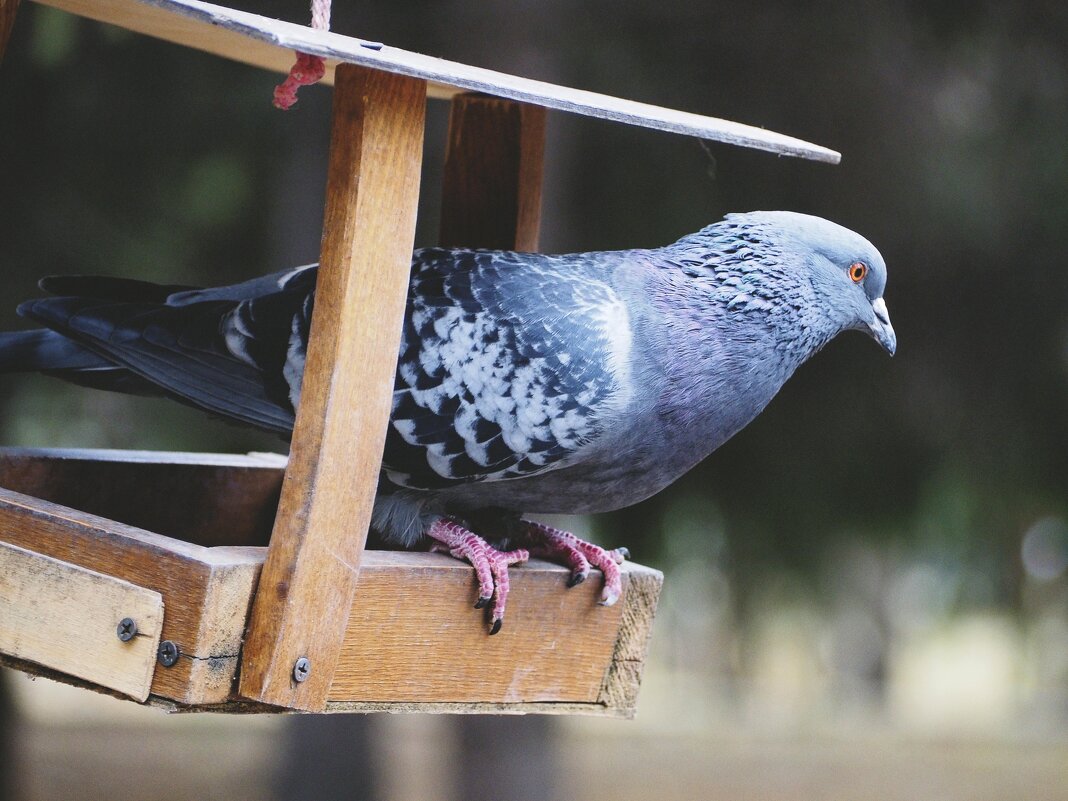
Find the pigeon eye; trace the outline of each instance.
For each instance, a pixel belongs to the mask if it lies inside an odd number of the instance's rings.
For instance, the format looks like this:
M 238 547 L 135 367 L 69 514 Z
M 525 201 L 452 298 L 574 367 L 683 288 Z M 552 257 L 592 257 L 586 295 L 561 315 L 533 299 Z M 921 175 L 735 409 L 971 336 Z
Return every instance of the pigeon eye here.
M 867 265 L 861 262 L 854 262 L 849 268 L 848 272 L 851 279 L 854 283 L 859 283 L 863 280 L 867 273 L 868 269 Z

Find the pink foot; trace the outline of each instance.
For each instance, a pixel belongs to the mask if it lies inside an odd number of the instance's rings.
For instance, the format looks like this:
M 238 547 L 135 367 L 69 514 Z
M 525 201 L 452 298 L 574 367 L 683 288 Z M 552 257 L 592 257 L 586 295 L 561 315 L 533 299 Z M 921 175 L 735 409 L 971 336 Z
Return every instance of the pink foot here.
M 601 605 L 610 606 L 618 600 L 622 590 L 619 566 L 630 554 L 624 547 L 608 551 L 594 544 L 583 541 L 571 533 L 531 521 L 522 520 L 521 524 L 531 555 L 547 559 L 569 567 L 573 571 L 567 586 L 575 586 L 585 581 L 590 572 L 591 566 L 599 568 L 604 573 L 604 587 L 600 600 Z
M 448 552 L 456 558 L 468 561 L 475 569 L 479 584 L 479 598 L 475 605 L 476 609 L 484 608 L 493 600 L 489 635 L 494 635 L 501 629 L 509 588 L 508 566 L 526 561 L 529 557 L 528 551 L 521 549 L 505 552 L 499 551 L 488 544 L 485 540 L 454 521 L 444 518 L 438 518 L 431 525 L 426 534 L 436 542 L 432 550 Z

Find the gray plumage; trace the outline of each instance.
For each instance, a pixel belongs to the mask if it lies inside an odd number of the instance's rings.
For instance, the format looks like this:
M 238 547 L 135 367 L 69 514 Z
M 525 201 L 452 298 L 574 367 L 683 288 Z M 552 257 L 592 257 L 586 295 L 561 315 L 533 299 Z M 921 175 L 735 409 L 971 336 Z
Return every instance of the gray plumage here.
M 866 330 L 892 354 L 897 342 L 882 299 L 887 274 L 880 253 L 863 237 L 823 219 L 786 212 L 736 214 L 663 248 L 554 256 L 471 250 L 427 249 L 415 252 L 374 524 L 388 541 L 413 546 L 437 515 L 467 520 L 493 514 L 607 511 L 641 501 L 678 478 L 758 415 L 796 368 L 845 329 Z M 315 265 L 222 288 L 163 287 L 115 279 L 46 279 L 41 287 L 60 296 L 27 302 L 18 311 L 51 330 L 0 335 L 0 370 L 40 370 L 91 386 L 167 396 L 240 422 L 284 433 L 292 429 L 314 299 Z M 849 272 L 859 263 L 867 273 L 858 282 Z

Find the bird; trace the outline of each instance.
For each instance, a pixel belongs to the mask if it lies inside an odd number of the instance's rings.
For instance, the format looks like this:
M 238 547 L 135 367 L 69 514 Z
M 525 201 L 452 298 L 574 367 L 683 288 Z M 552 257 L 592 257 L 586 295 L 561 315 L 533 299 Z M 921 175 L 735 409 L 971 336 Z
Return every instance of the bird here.
M 446 552 L 473 565 L 490 635 L 501 630 L 509 588 L 508 569 L 536 555 L 567 566 L 572 587 L 598 569 L 603 573 L 602 605 L 614 604 L 621 592 L 625 548 L 608 550 L 531 518 L 539 514 L 604 512 L 630 506 L 655 494 L 695 466 L 757 416 L 799 367 L 844 330 L 866 331 L 892 357 L 898 344 L 885 301 L 886 265 L 878 250 L 858 233 L 819 217 L 788 211 L 735 213 L 663 247 L 557 255 L 457 248 L 423 248 L 413 253 L 389 420 L 371 526 L 384 545 Z M 23 302 L 17 312 L 44 328 L 0 333 L 0 372 L 38 371 L 93 388 L 169 398 L 241 424 L 290 435 L 299 401 L 315 296 L 316 264 L 219 287 L 204 288 L 98 276 L 48 277 L 39 286 L 51 296 Z

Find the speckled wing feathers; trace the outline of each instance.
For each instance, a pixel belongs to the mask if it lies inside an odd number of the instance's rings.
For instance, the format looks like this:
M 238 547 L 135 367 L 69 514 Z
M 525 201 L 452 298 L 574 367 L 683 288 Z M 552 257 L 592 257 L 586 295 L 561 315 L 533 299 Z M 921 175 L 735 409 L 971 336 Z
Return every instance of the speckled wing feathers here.
M 605 413 L 625 391 L 622 349 L 630 345 L 626 311 L 597 264 L 572 258 L 480 251 L 430 250 L 417 252 L 397 372 L 392 423 L 388 433 L 384 464 L 390 481 L 405 487 L 432 489 L 463 481 L 501 480 L 536 474 L 562 465 L 598 435 Z

